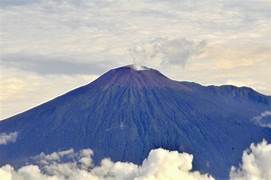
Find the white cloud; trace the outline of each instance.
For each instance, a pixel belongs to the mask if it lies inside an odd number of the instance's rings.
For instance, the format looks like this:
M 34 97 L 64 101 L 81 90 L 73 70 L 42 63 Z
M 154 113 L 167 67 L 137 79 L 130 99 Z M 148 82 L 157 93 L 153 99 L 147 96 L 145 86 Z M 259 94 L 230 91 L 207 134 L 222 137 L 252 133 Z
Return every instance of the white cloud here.
M 6 165 L 0 168 L 0 176 L 1 180 L 30 180 L 34 179 L 45 180 L 76 180 L 81 179 L 88 180 L 130 180 L 134 179 L 139 180 L 165 180 L 180 179 L 193 180 L 204 179 L 209 180 L 214 178 L 206 174 L 201 174 L 196 171 L 192 171 L 192 164 L 193 156 L 185 153 L 179 153 L 176 151 L 171 151 L 160 149 L 152 150 L 141 166 L 126 162 L 113 162 L 109 159 L 103 159 L 100 166 L 93 166 L 92 159 L 93 152 L 89 149 L 85 149 L 79 152 L 74 152 L 73 150 L 69 150 L 61 152 L 56 152 L 48 155 L 42 154 L 34 158 L 40 163 L 40 167 L 35 165 L 28 165 L 16 170 L 11 165 Z M 60 162 L 61 159 L 70 160 L 74 160 L 71 162 Z
M 146 63 L 147 60 L 149 62 L 148 63 L 153 65 L 157 64 L 162 65 L 180 65 L 184 66 L 189 59 L 201 53 L 206 46 L 206 42 L 204 41 L 197 42 L 183 38 L 175 39 L 162 38 L 158 38 L 145 43 L 139 44 L 129 50 L 134 61 L 134 64 L 142 64 Z
M 32 158 L 35 163 L 33 164 L 24 166 L 17 170 L 9 165 L 2 166 L 0 169 L 0 179 L 3 180 L 56 180 L 76 180 L 80 179 L 89 180 L 157 180 L 177 180 L 181 179 L 190 180 L 207 180 L 214 179 L 213 177 L 207 174 L 201 174 L 196 171 L 192 171 L 192 164 L 193 156 L 186 153 L 179 153 L 176 151 L 170 151 L 162 149 L 158 149 L 152 150 L 147 158 L 143 161 L 142 165 L 138 165 L 128 162 L 113 162 L 107 158 L 102 160 L 99 166 L 94 166 L 92 159 L 93 151 L 89 149 L 84 149 L 76 153 L 73 149 L 70 149 L 65 151 L 55 152 L 47 155 L 43 153 Z M 262 142 L 256 145 L 252 143 L 249 149 L 243 152 L 242 163 L 239 167 L 232 167 L 229 175 L 231 180 L 266 180 L 271 179 L 271 144 L 268 144 L 266 140 L 263 140 Z
M 262 140 L 264 141 L 256 145 L 254 144 L 251 145 L 249 150 L 245 151 L 244 151 L 242 159 L 242 164 L 239 168 L 233 167 L 232 168 L 230 174 L 230 176 L 231 180 L 267 180 L 271 179 L 271 144 L 268 144 L 266 140 Z
M 9 143 L 13 143 L 15 142 L 17 138 L 17 134 L 18 134 L 17 132 L 13 132 L 11 133 L 0 133 L 0 145 L 5 145 Z
M 269 110 L 270 111 L 265 111 L 263 112 L 259 115 L 252 118 L 252 121 L 256 124 L 262 127 L 266 127 L 271 128 L 271 111 Z

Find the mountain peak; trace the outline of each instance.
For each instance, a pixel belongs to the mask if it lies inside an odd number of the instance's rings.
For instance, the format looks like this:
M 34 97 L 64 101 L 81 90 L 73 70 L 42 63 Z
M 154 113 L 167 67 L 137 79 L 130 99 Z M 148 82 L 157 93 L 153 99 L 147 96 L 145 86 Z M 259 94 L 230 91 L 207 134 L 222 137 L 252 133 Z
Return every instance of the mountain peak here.
M 99 78 L 95 82 L 99 84 L 107 87 L 118 86 L 135 87 L 139 88 L 156 87 L 160 87 L 171 86 L 175 84 L 176 82 L 171 80 L 165 76 L 157 70 L 143 66 L 136 65 L 132 64 L 132 65 L 123 66 L 118 68 L 113 69 L 109 71 L 104 74 Z
M 144 66 L 136 64 L 131 64 L 129 65 L 128 65 L 112 69 L 113 70 L 115 71 L 122 70 L 139 71 L 157 71 L 157 70 Z

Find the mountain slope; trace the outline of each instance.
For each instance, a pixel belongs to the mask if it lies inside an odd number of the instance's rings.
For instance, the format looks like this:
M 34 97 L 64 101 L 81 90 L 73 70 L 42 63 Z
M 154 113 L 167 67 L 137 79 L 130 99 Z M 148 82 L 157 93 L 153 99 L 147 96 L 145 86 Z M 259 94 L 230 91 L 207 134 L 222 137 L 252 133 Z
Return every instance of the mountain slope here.
M 239 88 L 232 86 L 211 86 L 205 87 L 195 83 L 172 81 L 154 69 L 144 68 L 139 70 L 130 65 L 109 71 L 93 82 L 30 110 L 0 122 L 0 133 L 18 132 L 17 142 L 4 145 L 0 145 L 0 159 L 1 165 L 8 163 L 19 166 L 28 161 L 30 157 L 43 152 L 47 153 L 72 148 L 76 149 L 89 148 L 93 149 L 95 153 L 94 159 L 97 164 L 103 157 L 110 157 L 113 161 L 128 161 L 139 163 L 145 158 L 151 149 L 160 147 L 171 150 L 185 151 L 194 155 L 194 168 L 203 172 L 209 172 L 216 177 L 222 178 L 227 177 L 231 166 L 236 165 L 241 161 L 242 152 L 253 142 L 260 142 L 263 138 L 271 142 L 271 129 L 259 126 L 253 122 L 253 118 L 263 112 L 271 109 L 271 98 L 260 94 L 249 88 Z

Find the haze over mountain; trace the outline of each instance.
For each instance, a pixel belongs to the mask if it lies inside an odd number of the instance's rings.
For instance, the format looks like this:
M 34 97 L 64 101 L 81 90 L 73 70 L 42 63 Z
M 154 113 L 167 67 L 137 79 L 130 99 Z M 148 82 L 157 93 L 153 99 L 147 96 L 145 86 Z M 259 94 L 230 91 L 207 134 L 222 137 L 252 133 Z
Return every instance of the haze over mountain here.
M 11 164 L 18 167 L 30 161 L 32 157 L 42 152 L 47 153 L 64 150 L 71 148 L 78 150 L 85 148 L 91 148 L 95 153 L 93 160 L 98 164 L 102 158 L 109 157 L 114 161 L 127 161 L 139 164 L 146 158 L 151 149 L 161 148 L 194 154 L 194 168 L 202 172 L 208 172 L 215 177 L 227 178 L 231 167 L 240 163 L 243 151 L 253 142 L 260 142 L 263 138 L 271 142 L 271 130 L 266 122 L 261 123 L 260 114 L 271 110 L 271 97 L 263 95 L 250 88 L 244 87 L 239 88 L 234 86 L 203 86 L 190 82 L 180 82 L 169 79 L 158 71 L 150 68 L 130 65 L 110 70 L 92 83 L 69 92 L 46 103 L 0 122 L 0 132 L 7 134 L 13 133 L 13 141 L 0 146 L 0 165 Z

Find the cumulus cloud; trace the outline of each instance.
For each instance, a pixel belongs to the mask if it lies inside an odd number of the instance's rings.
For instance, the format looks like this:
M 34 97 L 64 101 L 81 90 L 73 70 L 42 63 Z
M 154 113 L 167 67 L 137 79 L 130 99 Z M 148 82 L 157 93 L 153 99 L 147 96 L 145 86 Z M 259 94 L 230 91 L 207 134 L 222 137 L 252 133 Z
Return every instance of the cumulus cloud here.
M 242 163 L 239 168 L 233 167 L 232 168 L 230 174 L 230 176 L 231 180 L 267 180 L 271 179 L 271 144 L 268 144 L 266 140 L 263 140 L 262 142 L 256 145 L 252 144 L 248 150 L 244 151 L 242 158 Z
M 192 164 L 193 156 L 186 153 L 179 153 L 176 151 L 171 151 L 160 149 L 152 150 L 141 166 L 127 162 L 113 162 L 109 159 L 102 159 L 100 166 L 93 166 L 92 160 L 93 152 L 89 149 L 85 149 L 75 153 L 72 149 L 66 151 L 56 152 L 48 155 L 42 154 L 34 158 L 40 165 L 28 165 L 16 170 L 11 165 L 6 165 L 0 168 L 0 176 L 1 180 L 30 180 L 34 179 L 45 180 L 76 180 L 81 179 L 88 180 L 130 180 L 134 179 L 141 180 L 160 180 L 179 179 L 194 180 L 203 179 L 210 180 L 214 178 L 209 175 L 200 173 L 196 171 L 192 171 Z
M 262 127 L 266 127 L 271 128 L 271 111 L 269 110 L 267 111 L 265 111 L 260 114 L 257 116 L 253 117 L 252 121 L 254 121 L 254 123 Z
M 93 163 L 92 158 L 94 154 L 91 149 L 86 149 L 76 152 L 73 149 L 47 154 L 42 153 L 32 158 L 33 164 L 24 166 L 16 170 L 15 168 L 9 165 L 2 166 L 0 169 L 0 179 L 3 180 L 56 180 L 76 180 L 81 179 L 88 180 L 130 180 L 134 179 L 139 180 L 171 180 L 175 179 L 196 180 L 213 180 L 214 178 L 210 175 L 206 174 L 202 174 L 197 171 L 193 171 L 192 168 L 193 155 L 185 153 L 179 153 L 176 151 L 170 151 L 159 148 L 151 151 L 148 157 L 143 161 L 142 165 L 138 165 L 128 162 L 112 162 L 110 159 L 106 158 L 101 161 L 100 165 L 96 166 Z M 250 148 L 243 153 L 242 162 L 239 167 L 232 167 L 229 175 L 231 180 L 256 180 L 271 179 L 271 144 L 268 144 L 266 140 L 264 140 L 258 144 L 251 144 Z
M 17 138 L 17 134 L 18 134 L 17 132 L 13 132 L 11 133 L 0 133 L 0 145 L 5 145 L 9 143 L 13 143 L 15 142 Z

